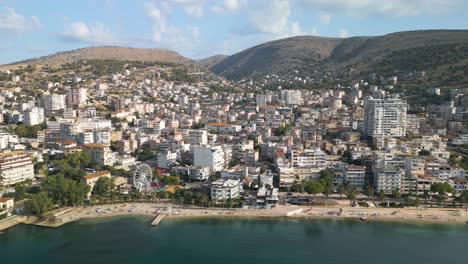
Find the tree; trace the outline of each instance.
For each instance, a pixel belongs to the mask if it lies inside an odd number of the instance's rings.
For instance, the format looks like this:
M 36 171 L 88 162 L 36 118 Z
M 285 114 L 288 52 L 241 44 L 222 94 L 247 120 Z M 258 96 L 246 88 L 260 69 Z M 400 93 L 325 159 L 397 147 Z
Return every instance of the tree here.
M 385 198 L 386 196 L 386 195 L 383 189 L 382 188 L 379 192 L 379 197 L 382 202 Z
M 333 192 L 333 183 L 332 179 L 330 175 L 334 175 L 334 171 L 333 170 L 325 169 L 326 170 L 322 170 L 320 174 L 321 174 L 319 181 L 319 182 L 323 187 L 322 193 L 327 197 Z
M 438 193 L 440 195 L 448 193 L 454 193 L 455 191 L 454 189 L 449 183 L 445 182 L 443 183 L 435 183 L 431 185 L 430 190 L 430 191 L 434 193 Z
M 40 193 L 33 195 L 31 199 L 31 209 L 32 213 L 38 215 L 42 215 L 44 214 L 53 208 L 53 206 L 54 206 L 52 201 L 45 192 L 40 192 Z
M 342 197 L 342 195 L 346 194 L 346 188 L 343 184 L 339 186 L 337 192 L 338 190 L 338 192 L 340 196 L 340 200 Z
M 26 198 L 26 187 L 22 184 L 16 184 L 15 187 L 15 201 L 19 201 L 22 200 Z
M 392 191 L 392 195 L 394 196 L 395 200 L 396 203 L 400 198 L 401 196 L 401 193 L 399 189 L 400 188 L 397 188 Z
M 355 201 L 357 197 L 357 193 L 358 191 L 357 187 L 353 187 L 355 188 L 351 188 L 348 192 L 347 197 L 350 201 L 351 205 L 352 204 L 354 200 Z
M 366 185 L 365 188 L 365 193 L 369 200 L 370 196 L 372 196 L 374 193 L 374 188 L 370 185 Z
M 324 188 L 324 186 L 319 182 L 309 182 L 311 183 L 307 183 L 304 189 L 308 194 L 313 194 L 315 199 L 316 195 L 317 194 L 323 192 Z
M 430 156 L 431 154 L 431 152 L 427 150 L 422 149 L 424 150 L 419 151 L 418 155 L 421 156 Z
M 107 177 L 100 177 L 96 182 L 93 188 L 92 193 L 94 195 L 104 195 L 110 192 L 114 187 L 114 185 L 113 180 Z

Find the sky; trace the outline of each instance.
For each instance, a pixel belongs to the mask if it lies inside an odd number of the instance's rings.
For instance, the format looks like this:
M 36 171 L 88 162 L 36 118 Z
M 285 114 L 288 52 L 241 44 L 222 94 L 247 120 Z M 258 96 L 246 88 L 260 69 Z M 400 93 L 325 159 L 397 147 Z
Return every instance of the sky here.
M 252 46 L 276 39 L 304 35 L 310 35 L 328 37 L 342 37 L 380 35 L 401 31 L 428 29 L 468 29 L 468 0 L 462 0 L 140 0 L 0 0 L 0 64 L 8 63 L 84 47 L 106 45 L 145 48 L 162 48 L 176 51 L 189 58 L 198 59 L 218 54 L 230 55 Z

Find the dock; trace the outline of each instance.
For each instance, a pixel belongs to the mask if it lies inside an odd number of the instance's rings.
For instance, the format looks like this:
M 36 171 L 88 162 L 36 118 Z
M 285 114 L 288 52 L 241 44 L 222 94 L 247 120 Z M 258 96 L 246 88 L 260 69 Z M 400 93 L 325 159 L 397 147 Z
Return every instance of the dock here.
M 163 214 L 158 214 L 155 218 L 151 223 L 152 226 L 156 226 L 159 225 L 160 221 L 161 222 L 165 215 Z

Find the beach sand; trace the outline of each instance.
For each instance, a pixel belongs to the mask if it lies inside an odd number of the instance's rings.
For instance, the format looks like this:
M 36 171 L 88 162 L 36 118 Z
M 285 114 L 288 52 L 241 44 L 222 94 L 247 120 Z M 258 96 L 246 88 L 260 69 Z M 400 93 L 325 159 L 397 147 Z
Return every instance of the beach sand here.
M 62 222 L 70 222 L 78 219 L 120 216 L 143 215 L 155 217 L 159 214 L 165 214 L 163 222 L 167 219 L 173 219 L 196 218 L 204 217 L 211 218 L 217 217 L 228 218 L 276 218 L 281 217 L 288 218 L 306 218 L 361 219 L 368 221 L 376 220 L 381 221 L 415 222 L 422 223 L 448 223 L 463 224 L 468 223 L 468 213 L 465 208 L 456 209 L 424 208 L 357 208 L 343 205 L 329 206 L 325 207 L 319 206 L 298 206 L 292 205 L 282 206 L 278 206 L 271 209 L 243 209 L 209 208 L 193 206 L 187 206 L 173 205 L 161 203 L 129 203 L 127 204 L 119 204 L 79 207 L 73 209 L 68 212 L 58 216 Z

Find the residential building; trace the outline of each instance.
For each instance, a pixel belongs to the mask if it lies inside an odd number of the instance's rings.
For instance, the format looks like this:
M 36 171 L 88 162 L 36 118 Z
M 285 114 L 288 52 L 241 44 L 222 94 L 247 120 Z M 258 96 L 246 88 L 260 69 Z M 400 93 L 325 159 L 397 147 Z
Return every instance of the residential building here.
M 225 163 L 224 152 L 222 146 L 195 146 L 194 149 L 194 166 L 203 166 L 211 168 L 212 171 L 215 172 L 221 171 L 224 167 Z
M 385 135 L 395 137 L 401 137 L 406 135 L 406 124 L 407 102 L 397 98 L 387 99 L 376 99 L 369 97 L 365 99 L 364 108 L 364 122 L 363 131 L 365 136 L 373 137 Z
M 21 151 L 15 151 L 17 152 L 4 153 L 0 153 L 0 185 L 6 186 L 15 184 L 30 179 L 34 179 L 34 166 L 31 157 L 27 154 Z
M 216 200 L 214 201 L 220 202 L 224 200 L 232 199 L 236 199 L 240 197 L 241 190 L 241 186 L 240 181 L 236 180 L 228 179 L 219 179 L 221 180 L 214 181 L 211 185 L 210 189 L 211 199 Z
M 40 124 L 44 122 L 44 109 L 42 108 L 36 107 L 32 107 L 24 111 L 23 118 L 23 124 L 27 126 L 31 126 Z
M 374 184 L 377 191 L 383 191 L 387 194 L 391 194 L 395 190 L 397 189 L 401 191 L 402 187 L 402 182 L 405 175 L 404 170 L 397 168 L 393 166 L 385 166 L 380 168 L 376 168 L 374 172 Z
M 344 168 L 343 174 L 344 182 L 346 182 L 353 186 L 355 186 L 362 190 L 364 189 L 365 181 L 365 167 L 359 166 L 349 165 Z
M 91 156 L 91 160 L 100 166 L 112 165 L 115 163 L 115 159 L 113 154 L 109 147 L 104 145 L 96 144 L 87 144 L 83 146 L 83 151 L 90 154 Z

